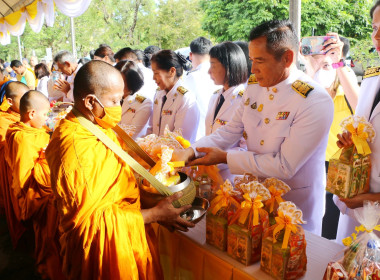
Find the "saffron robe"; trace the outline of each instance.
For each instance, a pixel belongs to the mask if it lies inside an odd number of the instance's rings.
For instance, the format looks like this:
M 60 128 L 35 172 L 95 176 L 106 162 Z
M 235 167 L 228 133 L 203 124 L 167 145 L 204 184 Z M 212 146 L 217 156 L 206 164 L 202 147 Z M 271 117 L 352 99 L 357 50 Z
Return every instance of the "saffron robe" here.
M 140 194 L 132 170 L 96 137 L 81 125 L 73 113 L 69 113 L 56 129 L 53 134 L 51 141 L 46 151 L 46 156 L 51 172 L 52 187 L 55 194 L 60 217 L 61 243 L 63 262 L 63 273 L 70 279 L 163 279 L 158 255 L 154 248 L 150 233 L 152 232 L 150 228 L 145 229 L 140 207 Z M 104 129 L 99 126 L 102 131 L 115 142 L 120 144 L 114 132 L 110 129 Z

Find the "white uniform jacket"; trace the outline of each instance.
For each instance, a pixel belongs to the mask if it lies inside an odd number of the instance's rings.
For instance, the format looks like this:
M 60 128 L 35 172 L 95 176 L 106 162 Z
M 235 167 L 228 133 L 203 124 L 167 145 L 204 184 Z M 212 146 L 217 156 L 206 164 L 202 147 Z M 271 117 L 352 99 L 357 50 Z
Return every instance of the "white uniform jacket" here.
M 228 151 L 227 163 L 232 174 L 250 172 L 260 177 L 275 177 L 284 181 L 291 187 L 291 191 L 283 197 L 287 200 L 292 201 L 303 211 L 303 216 L 307 223 L 303 228 L 320 235 L 325 205 L 325 153 L 329 129 L 333 119 L 333 103 L 326 90 L 301 71 L 294 68 L 287 79 L 270 88 L 260 87 L 256 81 L 254 75 L 251 76 L 242 99 L 231 121 L 214 133 L 201 139 L 191 146 L 194 148 L 215 146 L 225 150 L 237 143 L 243 135 L 245 137 L 248 151 Z
M 238 107 L 243 95 L 244 91 L 244 86 L 242 83 L 241 85 L 235 86 L 230 88 L 222 93 L 223 89 L 220 89 L 215 92 L 214 93 L 210 100 L 206 117 L 205 122 L 206 131 L 206 135 L 208 135 L 215 132 L 217 129 L 226 124 L 231 120 L 234 112 Z M 225 100 L 216 117 L 214 121 L 214 116 L 217 104 L 218 104 L 221 93 L 225 99 Z
M 360 90 L 359 99 L 355 114 L 358 116 L 363 117 L 372 124 L 376 132 L 376 136 L 373 143 L 368 143 L 372 152 L 370 156 L 371 160 L 370 191 L 372 193 L 380 193 L 380 103 L 377 104 L 370 117 L 370 112 L 374 102 L 375 97 L 380 88 L 380 67 L 376 71 L 377 75 L 367 78 L 364 77 Z M 336 241 L 340 243 L 342 239 L 352 234 L 355 230 L 355 226 L 359 226 L 359 223 L 354 218 L 354 213 L 352 209 L 347 208 L 345 204 L 339 200 L 335 195 L 334 200 L 341 211 Z
M 199 109 L 194 94 L 182 86 L 182 80 L 180 79 L 167 94 L 164 90 L 158 90 L 156 93 L 153 106 L 153 113 L 149 123 L 148 134 L 153 133 L 159 136 L 163 135 L 165 127 L 168 124 L 170 131 L 181 129 L 184 138 L 188 140 L 192 143 L 195 141 L 199 122 Z M 163 107 L 163 98 L 166 94 L 167 99 Z
M 152 113 L 152 106 L 153 102 L 149 99 L 139 95 L 136 92 L 134 95 L 130 95 L 125 98 L 122 107 L 122 114 L 121 123 L 127 125 L 132 125 L 136 127 L 135 133 L 133 134 L 133 138 L 135 139 L 142 136 L 145 136 L 148 127 L 149 119 Z
M 199 107 L 200 113 L 200 121 L 197 133 L 197 139 L 199 139 L 205 135 L 205 121 L 206 115 L 208 111 L 209 102 L 215 91 L 221 88 L 221 86 L 216 86 L 208 73 L 210 66 L 210 62 L 203 62 L 194 69 L 188 72 L 186 76 L 184 76 L 184 81 L 183 86 L 190 91 L 194 93 Z

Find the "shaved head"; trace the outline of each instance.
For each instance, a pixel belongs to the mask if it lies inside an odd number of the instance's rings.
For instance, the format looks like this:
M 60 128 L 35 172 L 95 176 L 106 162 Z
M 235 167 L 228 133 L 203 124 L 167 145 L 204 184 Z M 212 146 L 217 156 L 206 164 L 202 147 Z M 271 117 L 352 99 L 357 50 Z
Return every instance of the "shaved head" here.
M 112 89 L 117 85 L 123 85 L 124 83 L 123 79 L 120 72 L 117 69 L 105 62 L 97 60 L 89 62 L 82 67 L 81 67 L 76 76 L 74 82 L 74 97 L 75 103 L 79 102 L 88 95 L 93 94 L 99 97 L 106 93 L 112 92 Z
M 9 98 L 14 99 L 15 97 L 19 97 L 29 90 L 28 86 L 25 85 L 25 84 L 18 81 L 14 81 L 16 82 L 11 82 L 6 86 L 5 93 L 6 98 Z
M 47 97 L 42 93 L 38 91 L 34 90 L 31 90 L 26 93 L 23 96 L 20 101 L 20 115 L 23 116 L 32 110 L 38 111 L 43 110 L 49 109 L 50 107 L 50 103 Z

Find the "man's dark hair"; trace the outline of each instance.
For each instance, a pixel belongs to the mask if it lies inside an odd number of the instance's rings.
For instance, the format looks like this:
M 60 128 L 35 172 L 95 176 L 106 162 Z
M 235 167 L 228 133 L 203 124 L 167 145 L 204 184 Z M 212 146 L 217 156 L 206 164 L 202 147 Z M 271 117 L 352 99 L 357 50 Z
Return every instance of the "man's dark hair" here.
M 235 41 L 232 43 L 234 43 L 240 47 L 244 53 L 244 54 L 246 58 L 247 68 L 247 72 L 248 78 L 251 74 L 252 62 L 249 57 L 249 46 L 247 42 L 243 41 Z
M 121 49 L 114 55 L 114 58 L 119 60 L 119 61 L 128 59 L 131 60 L 137 60 L 137 56 L 134 52 L 130 47 L 126 47 Z
M 272 20 L 263 23 L 253 28 L 250 33 L 249 37 L 249 41 L 257 39 L 261 37 L 266 37 L 266 46 L 269 53 L 273 54 L 276 60 L 280 60 L 283 54 L 289 49 L 296 53 L 298 49 L 299 42 L 292 23 L 288 20 Z
M 142 72 L 139 68 L 137 64 L 137 63 L 134 62 L 129 60 L 123 60 L 118 62 L 115 66 L 115 68 L 119 70 L 121 72 L 125 79 L 124 80 L 128 88 L 131 92 L 130 96 L 131 95 L 132 95 L 138 91 L 143 87 L 144 83 L 144 77 Z
M 99 47 L 94 53 L 94 57 L 95 56 L 103 58 L 107 56 L 113 62 L 115 61 L 114 56 L 114 54 L 112 50 L 109 46 L 101 46 L 103 47 Z
M 237 45 L 231 42 L 223 42 L 211 48 L 209 53 L 211 58 L 217 59 L 224 67 L 226 72 L 225 79 L 230 87 L 239 85 L 246 82 L 248 77 L 247 70 L 246 59 L 244 53 L 241 48 Z
M 20 66 L 24 66 L 23 65 L 19 60 L 12 60 L 10 66 L 12 69 L 14 67 L 19 68 Z
M 145 53 L 144 62 L 143 60 L 145 67 L 150 67 L 151 65 L 151 61 L 150 61 L 154 53 L 158 52 L 160 49 L 159 47 L 151 45 L 144 49 L 144 55 Z
M 342 50 L 342 54 L 343 58 L 346 58 L 348 53 L 350 49 L 350 43 L 349 39 L 342 36 L 339 36 L 339 38 L 344 44 Z
M 143 61 L 144 59 L 144 52 L 141 50 L 138 49 L 134 50 L 135 55 L 137 56 L 137 60 L 139 61 Z
M 209 52 L 212 47 L 212 45 L 211 41 L 204 37 L 199 37 L 195 39 L 190 43 L 190 50 L 193 54 L 197 54 L 204 55 L 209 53 Z
M 94 56 L 95 50 L 90 50 L 89 54 L 92 61 L 94 58 Z
M 377 1 L 376 1 L 370 10 L 370 15 L 371 19 L 373 19 L 373 15 L 375 10 L 379 5 L 380 7 L 380 0 L 379 0 Z

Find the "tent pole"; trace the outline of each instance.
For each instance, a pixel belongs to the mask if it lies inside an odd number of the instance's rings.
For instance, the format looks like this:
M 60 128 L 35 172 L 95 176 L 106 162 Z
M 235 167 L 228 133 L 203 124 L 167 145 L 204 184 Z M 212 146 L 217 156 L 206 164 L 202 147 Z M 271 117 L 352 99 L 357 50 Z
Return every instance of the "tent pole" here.
M 295 29 L 295 31 L 299 40 L 300 40 L 301 32 L 301 0 L 290 0 L 289 3 L 289 18 L 291 22 L 292 22 Z M 299 67 L 299 58 L 298 51 L 296 55 L 297 66 Z
M 19 53 L 20 61 L 22 61 L 22 53 L 20 40 L 20 36 L 17 36 L 18 47 Z
M 74 57 L 77 58 L 77 54 L 75 44 L 76 46 L 75 39 L 75 33 L 74 22 L 74 18 L 72 17 L 70 17 L 71 31 L 71 36 L 72 48 L 72 52 Z

